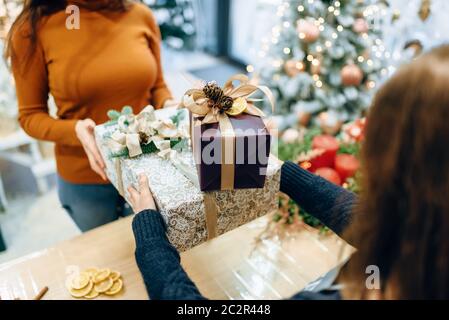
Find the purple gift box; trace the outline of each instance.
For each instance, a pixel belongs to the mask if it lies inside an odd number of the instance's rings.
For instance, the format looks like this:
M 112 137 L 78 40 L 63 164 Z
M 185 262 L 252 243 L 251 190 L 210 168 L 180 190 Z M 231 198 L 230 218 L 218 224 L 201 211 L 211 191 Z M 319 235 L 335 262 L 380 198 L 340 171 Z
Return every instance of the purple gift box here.
M 243 113 L 236 116 L 228 117 L 228 127 L 224 129 L 221 122 L 205 124 L 201 123 L 202 117 L 191 116 L 192 146 L 198 173 L 201 191 L 206 191 L 263 188 L 265 183 L 267 165 L 270 153 L 271 137 L 262 118 L 258 116 Z

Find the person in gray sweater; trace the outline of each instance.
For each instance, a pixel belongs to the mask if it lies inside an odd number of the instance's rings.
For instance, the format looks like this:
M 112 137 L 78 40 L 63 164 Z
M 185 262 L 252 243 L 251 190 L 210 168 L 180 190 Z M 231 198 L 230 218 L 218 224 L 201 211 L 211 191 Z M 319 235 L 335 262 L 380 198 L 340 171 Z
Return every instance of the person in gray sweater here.
M 140 194 L 134 188 L 130 188 L 131 201 L 136 209 L 140 211 L 135 217 L 132 225 L 136 243 L 136 260 L 144 280 L 149 296 L 153 299 L 173 300 L 182 299 L 190 300 L 197 299 L 206 299 L 200 293 L 181 266 L 179 253 L 170 243 L 166 235 L 166 226 L 162 216 L 157 210 L 148 187 L 148 182 L 146 176 L 141 176 L 139 183 Z M 292 199 L 301 204 L 304 209 L 311 213 L 336 233 L 341 234 L 350 220 L 352 206 L 356 198 L 354 194 L 319 177 L 305 170 L 293 163 L 287 162 L 281 168 L 281 191 L 289 195 Z M 338 292 L 322 293 L 303 292 L 294 296 L 293 299 L 335 299 L 339 298 Z
M 332 184 L 304 170 L 294 163 L 286 162 L 281 169 L 281 189 L 307 211 L 355 247 L 357 251 L 342 270 L 338 280 L 343 286 L 341 294 L 310 293 L 300 292 L 293 299 L 449 299 L 449 92 L 446 87 L 449 82 L 449 46 L 442 46 L 431 51 L 398 70 L 392 78 L 377 92 L 368 116 L 361 156 L 361 192 L 358 197 L 342 188 Z M 151 299 L 205 299 L 182 268 L 178 252 L 167 239 L 164 220 L 156 208 L 145 178 L 142 178 L 139 191 L 130 188 L 130 201 L 137 214 L 132 224 L 136 240 L 136 258 Z

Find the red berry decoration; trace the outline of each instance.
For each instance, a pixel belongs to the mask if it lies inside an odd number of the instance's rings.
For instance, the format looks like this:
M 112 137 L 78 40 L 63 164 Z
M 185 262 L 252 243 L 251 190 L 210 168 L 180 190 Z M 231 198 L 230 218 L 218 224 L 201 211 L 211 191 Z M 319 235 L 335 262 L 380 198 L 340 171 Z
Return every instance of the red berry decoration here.
M 315 174 L 327 180 L 328 181 L 337 185 L 341 185 L 342 183 L 342 181 L 339 175 L 335 170 L 331 168 L 323 167 L 324 168 L 320 168 L 315 171 Z
M 335 170 L 337 171 L 341 178 L 343 182 L 347 180 L 347 178 L 353 177 L 356 173 L 360 167 L 360 163 L 358 159 L 352 155 L 346 154 L 341 154 L 336 156 L 335 163 Z
M 334 168 L 335 158 L 340 145 L 338 140 L 334 137 L 330 135 L 319 135 L 314 138 L 312 142 L 312 149 L 316 150 L 316 149 L 325 151 L 321 155 L 316 157 L 310 161 L 312 165 L 311 171 L 315 171 L 317 168 L 327 167 Z

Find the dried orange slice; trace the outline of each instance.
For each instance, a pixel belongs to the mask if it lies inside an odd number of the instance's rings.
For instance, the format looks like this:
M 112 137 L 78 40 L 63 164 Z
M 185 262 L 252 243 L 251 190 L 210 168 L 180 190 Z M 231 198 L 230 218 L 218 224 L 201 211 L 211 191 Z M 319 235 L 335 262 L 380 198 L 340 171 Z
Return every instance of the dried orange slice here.
M 113 285 L 114 281 L 110 278 L 109 277 L 104 280 L 95 284 L 94 289 L 99 293 L 103 293 L 109 290 Z
M 98 297 L 99 295 L 99 294 L 93 287 L 92 289 L 88 294 L 84 296 L 84 298 L 89 299 L 94 299 Z
M 115 295 L 121 291 L 123 286 L 123 283 L 121 279 L 115 280 L 112 286 L 108 291 L 104 292 L 107 295 L 111 295 L 109 296 Z
M 70 287 L 73 289 L 79 290 L 84 288 L 89 284 L 90 280 L 90 275 L 89 275 L 86 273 L 83 272 L 79 274 L 74 276 L 71 280 Z
M 107 279 L 109 276 L 111 272 L 111 270 L 107 268 L 106 269 L 102 269 L 97 272 L 94 277 L 93 280 L 95 283 L 99 283 Z
M 114 281 L 118 280 L 121 276 L 120 272 L 116 271 L 111 271 L 110 275 L 108 276 Z
M 232 107 L 227 111 L 226 112 L 228 115 L 235 116 L 242 114 L 246 109 L 248 105 L 248 103 L 246 100 L 246 99 L 240 97 L 235 100 Z
M 99 271 L 99 269 L 95 267 L 90 267 L 86 269 L 82 272 L 85 273 L 91 276 L 92 280 Z
M 76 298 L 81 298 L 89 294 L 93 288 L 94 286 L 93 282 L 91 281 L 89 281 L 88 285 L 85 287 L 81 289 L 76 289 L 72 288 L 69 290 L 71 295 Z

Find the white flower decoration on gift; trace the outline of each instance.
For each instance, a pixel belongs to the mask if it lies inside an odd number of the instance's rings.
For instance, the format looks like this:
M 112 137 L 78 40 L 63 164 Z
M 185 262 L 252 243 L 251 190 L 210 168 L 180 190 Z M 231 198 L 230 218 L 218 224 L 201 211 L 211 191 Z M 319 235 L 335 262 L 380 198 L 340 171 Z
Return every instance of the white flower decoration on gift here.
M 129 157 L 135 157 L 143 153 L 141 146 L 143 143 L 147 145 L 153 142 L 156 147 L 159 151 L 159 156 L 166 158 L 170 154 L 171 148 L 171 141 L 168 139 L 183 138 L 188 137 L 188 133 L 185 128 L 178 128 L 171 119 L 157 119 L 153 106 L 147 106 L 139 115 L 129 114 L 123 114 L 117 119 L 118 128 L 111 136 L 110 147 L 113 153 L 118 153 L 128 147 Z M 141 134 L 147 137 L 145 142 L 141 142 Z

